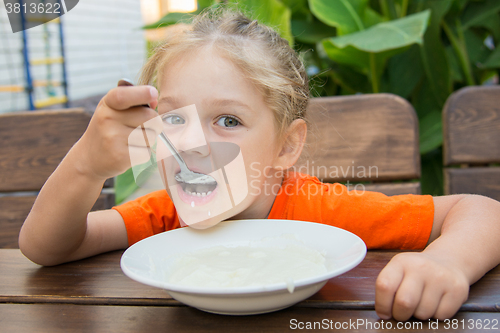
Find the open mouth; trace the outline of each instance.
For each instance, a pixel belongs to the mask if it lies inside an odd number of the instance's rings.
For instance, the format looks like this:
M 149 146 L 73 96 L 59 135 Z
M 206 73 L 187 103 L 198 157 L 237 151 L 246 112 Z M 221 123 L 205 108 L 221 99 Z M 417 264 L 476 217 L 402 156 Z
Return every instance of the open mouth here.
M 185 193 L 192 196 L 203 197 L 210 195 L 216 188 L 218 184 L 192 184 L 182 183 L 181 181 L 180 185 Z
M 218 192 L 217 183 L 206 184 L 186 183 L 180 182 L 177 186 L 177 192 L 180 200 L 186 204 L 190 205 L 192 208 L 205 205 L 213 201 L 216 196 Z

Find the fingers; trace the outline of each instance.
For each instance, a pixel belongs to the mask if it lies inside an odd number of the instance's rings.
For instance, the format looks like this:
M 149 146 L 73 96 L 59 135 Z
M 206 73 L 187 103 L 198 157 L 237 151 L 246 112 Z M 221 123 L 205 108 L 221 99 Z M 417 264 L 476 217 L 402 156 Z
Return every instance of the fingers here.
M 162 123 L 161 118 L 157 116 L 151 119 L 140 124 L 131 131 L 128 138 L 128 142 L 129 146 L 139 146 L 152 147 L 161 131 L 163 126 Z
M 412 316 L 419 305 L 424 288 L 424 280 L 421 279 L 405 278 L 396 293 L 392 310 L 393 318 L 400 321 L 408 320 Z
M 385 319 L 393 318 L 400 321 L 408 320 L 413 316 L 424 321 L 430 318 L 444 319 L 452 317 L 467 299 L 469 287 L 468 281 L 465 276 L 459 271 L 425 257 L 419 254 L 403 254 L 395 257 L 381 272 L 376 283 L 376 302 L 375 309 L 380 318 Z
M 403 279 L 404 275 L 403 267 L 402 266 L 389 263 L 381 272 L 377 278 L 376 285 L 375 308 L 378 316 L 383 319 L 390 319 L 392 315 L 393 302 L 397 291 Z
M 153 108 L 155 108 L 157 103 L 158 96 L 158 92 L 155 87 L 149 86 L 120 86 L 122 87 L 117 87 L 109 91 L 107 95 L 103 98 L 106 105 L 112 109 L 117 110 L 126 110 L 133 107 L 141 105 L 149 105 Z
M 112 112 L 110 117 L 122 124 L 133 129 L 142 126 L 153 131 L 158 136 L 162 129 L 162 121 L 158 114 L 153 110 L 157 103 L 158 93 L 154 87 L 150 86 L 121 86 L 111 90 L 103 99 L 103 104 L 108 107 L 108 111 L 123 111 L 121 112 Z M 147 103 L 152 107 L 146 107 Z
M 413 315 L 417 318 L 422 320 L 426 320 L 433 317 L 437 310 L 443 296 L 443 291 L 439 285 L 435 283 L 431 283 L 426 285 L 422 293 L 422 296 L 420 302 L 415 310 Z
M 434 314 L 433 317 L 441 320 L 452 317 L 459 309 L 463 303 L 467 300 L 470 286 L 465 276 L 460 277 L 455 274 L 454 279 L 450 279 L 446 284 L 446 290 L 438 305 L 437 309 Z
M 422 279 L 412 278 L 405 279 L 402 283 L 396 294 L 393 307 L 393 318 L 400 321 L 408 320 L 412 316 L 421 320 L 426 320 L 433 317 L 442 320 L 450 318 L 456 313 L 467 298 L 468 290 L 468 286 L 463 286 L 456 288 L 453 286 L 457 285 L 452 278 L 442 280 L 438 277 L 430 281 L 428 280 L 424 283 Z
M 131 163 L 140 164 L 148 161 L 151 155 L 151 148 L 154 144 L 163 127 L 162 120 L 152 108 L 141 105 L 150 104 L 153 108 L 157 105 L 158 91 L 152 86 L 123 87 L 113 88 L 100 102 L 85 133 L 80 140 L 78 145 L 82 160 L 85 160 L 91 174 L 107 178 L 115 176 L 123 172 L 130 167 Z

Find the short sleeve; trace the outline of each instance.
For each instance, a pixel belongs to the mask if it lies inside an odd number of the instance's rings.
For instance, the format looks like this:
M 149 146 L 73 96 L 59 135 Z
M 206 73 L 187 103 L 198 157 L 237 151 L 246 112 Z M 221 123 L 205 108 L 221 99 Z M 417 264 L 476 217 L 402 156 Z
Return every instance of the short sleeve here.
M 179 220 L 173 204 L 170 198 L 165 190 L 153 192 L 137 199 L 112 208 L 120 213 L 124 220 L 127 233 L 129 246 L 143 239 L 162 232 L 178 228 L 180 227 Z
M 319 182 L 316 177 L 304 176 L 299 176 L 296 180 L 287 182 L 283 187 L 283 191 L 279 194 L 271 211 L 270 218 L 290 219 L 323 223 L 344 229 L 358 235 L 366 244 L 369 249 L 394 249 L 407 250 L 422 249 L 426 246 L 432 230 L 434 215 L 434 203 L 431 195 L 409 195 L 387 196 L 381 193 L 358 190 L 349 192 L 343 184 L 327 184 Z
M 344 194 L 333 199 L 327 196 L 323 197 L 322 210 L 323 219 L 325 223 L 338 226 L 354 233 L 364 240 L 369 249 L 390 249 L 415 250 L 425 248 L 431 234 L 434 217 L 434 205 L 432 195 L 410 195 L 387 196 L 381 193 L 367 191 L 357 194 L 346 190 Z

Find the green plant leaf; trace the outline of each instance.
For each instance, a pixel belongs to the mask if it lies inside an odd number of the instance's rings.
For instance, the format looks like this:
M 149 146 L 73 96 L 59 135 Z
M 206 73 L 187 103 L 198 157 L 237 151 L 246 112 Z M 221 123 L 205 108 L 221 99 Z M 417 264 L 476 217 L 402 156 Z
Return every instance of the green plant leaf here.
M 334 67 L 331 74 L 342 86 L 342 90 L 343 94 L 350 93 L 348 94 L 363 93 L 371 93 L 371 88 L 367 76 L 354 71 L 351 67 L 340 65 Z
M 436 99 L 437 105 L 443 106 L 448 96 L 451 94 L 452 88 L 449 68 L 441 35 L 441 23 L 443 18 L 450 8 L 453 0 L 443 0 L 435 1 L 429 0 L 421 4 L 431 10 L 431 20 L 428 28 L 424 36 L 424 43 L 421 49 L 421 55 L 425 73 L 428 80 L 427 81 L 431 88 L 429 93 Z
M 227 6 L 239 9 L 246 13 L 250 17 L 273 28 L 293 46 L 293 36 L 291 30 L 291 10 L 280 1 L 276 0 L 228 0 Z M 218 1 L 205 0 L 199 3 L 199 7 L 196 11 L 189 13 L 181 13 L 175 12 L 169 13 L 156 22 L 143 27 L 143 29 L 155 29 L 167 26 L 181 22 L 189 22 L 193 16 L 199 14 L 202 10 L 210 5 L 217 5 Z
M 300 12 L 301 11 L 305 8 L 307 8 L 307 0 L 281 0 L 283 3 L 285 5 L 291 9 L 292 13 Z
M 294 43 L 294 40 L 291 29 L 291 9 L 278 0 L 230 0 L 226 2 L 231 5 L 235 6 L 241 10 L 251 18 L 256 19 L 260 22 L 273 28 L 279 33 L 281 37 L 286 39 L 292 47 Z
M 387 69 L 388 73 L 389 85 L 388 91 L 404 98 L 408 98 L 417 85 L 422 79 L 424 74 L 420 56 L 420 50 L 418 45 L 412 45 L 406 52 L 396 55 L 388 60 Z
M 411 99 L 413 105 L 417 113 L 419 119 L 423 119 L 427 115 L 434 110 L 442 110 L 442 105 L 437 102 L 432 93 L 432 87 L 429 82 L 429 78 L 425 76 L 425 79 L 420 83 L 412 94 Z
M 464 76 L 458 60 L 452 46 L 450 45 L 446 47 L 446 51 L 447 61 L 449 65 L 450 73 L 450 79 L 454 82 L 458 81 L 459 82 L 465 82 L 465 78 Z
M 118 175 L 115 179 L 115 198 L 116 204 L 120 204 L 129 196 L 136 191 L 140 187 L 136 183 L 134 177 L 132 169 L 131 168 L 122 174 Z
M 183 13 L 175 12 L 169 13 L 156 22 L 148 25 L 143 26 L 142 29 L 156 29 L 164 27 L 175 24 L 181 22 L 189 22 L 192 18 L 192 17 L 200 12 L 200 10 L 196 10 L 196 11 L 188 13 Z
M 485 68 L 497 69 L 500 68 L 500 46 L 497 46 L 495 50 L 494 51 L 484 63 L 482 67 Z
M 485 62 L 492 52 L 488 49 L 484 43 L 485 36 L 482 36 L 478 33 L 472 30 L 466 30 L 464 33 L 466 47 L 470 63 L 475 67 L 476 64 L 481 64 Z
M 338 63 L 347 65 L 351 66 L 356 70 L 362 73 L 367 74 L 369 70 L 369 54 L 358 49 L 352 46 L 348 46 L 344 48 L 340 48 L 331 42 L 331 38 L 323 40 L 321 45 L 329 58 Z
M 338 35 L 343 35 L 348 34 L 365 29 L 362 19 L 369 0 L 309 0 L 309 7 L 311 11 L 319 20 L 332 27 L 336 27 L 338 31 Z
M 366 75 L 370 74 L 370 54 L 374 57 L 375 62 L 374 64 L 378 75 L 381 75 L 385 66 L 386 59 L 399 53 L 404 51 L 406 49 L 403 48 L 377 53 L 376 54 L 363 51 L 356 48 L 350 45 L 344 48 L 338 48 L 328 39 L 322 41 L 323 48 L 329 58 L 338 63 L 351 66 L 355 70 Z
M 199 10 L 203 10 L 201 9 L 207 8 L 219 2 L 220 1 L 212 0 L 197 0 L 197 9 Z
M 384 17 L 389 20 L 393 20 L 397 18 L 397 14 L 396 12 L 394 0 L 381 0 L 383 1 L 379 1 L 381 11 L 382 11 Z
M 500 13 L 495 13 L 497 14 L 489 16 L 483 20 L 479 23 L 474 26 L 476 27 L 481 27 L 487 29 L 493 37 L 497 42 L 497 43 L 500 42 Z
M 422 176 L 421 179 L 421 184 L 422 194 L 426 194 L 436 196 L 443 195 L 443 164 L 442 149 L 441 148 L 430 151 L 429 153 L 421 155 Z
M 443 142 L 442 127 L 441 110 L 433 110 L 420 120 L 419 124 L 420 140 L 420 153 L 423 154 L 427 153 L 441 146 Z
M 470 0 L 456 0 L 457 5 L 460 11 L 462 11 L 465 7 L 469 1 Z
M 385 21 L 384 17 L 382 16 L 377 12 L 369 7 L 368 6 L 365 10 L 363 17 L 363 21 L 365 28 L 368 28 Z
M 328 26 L 323 23 L 318 21 L 308 22 L 304 20 L 291 20 L 291 29 L 295 39 L 299 41 L 304 43 L 315 44 L 328 37 L 334 36 L 336 32 L 335 28 Z
M 496 0 L 487 0 L 483 2 L 473 2 L 468 5 L 463 14 L 462 25 L 463 29 L 467 29 L 473 26 L 480 24 L 490 16 L 496 14 L 500 9 L 500 1 Z
M 362 51 L 374 53 L 378 53 L 405 47 L 416 43 L 421 45 L 423 41 L 423 36 L 427 27 L 430 15 L 430 11 L 426 11 L 408 16 L 403 18 L 387 22 L 380 23 L 366 30 L 342 36 L 331 38 L 329 40 L 332 44 L 341 49 L 350 46 Z
M 324 49 L 329 58 L 337 62 L 353 66 L 355 69 L 365 74 L 369 75 L 372 83 L 372 91 L 377 93 L 380 89 L 379 84 L 381 76 L 385 68 L 387 59 L 406 50 L 410 45 L 422 43 L 422 37 L 426 29 L 430 12 L 426 11 L 393 21 L 380 23 L 366 30 L 343 36 L 325 39 L 322 43 Z

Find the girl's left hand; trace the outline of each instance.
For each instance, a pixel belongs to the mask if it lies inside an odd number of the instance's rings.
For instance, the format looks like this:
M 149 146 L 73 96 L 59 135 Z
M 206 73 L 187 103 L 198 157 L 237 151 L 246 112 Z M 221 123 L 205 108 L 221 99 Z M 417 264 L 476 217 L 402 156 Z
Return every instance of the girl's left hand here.
M 395 256 L 380 273 L 376 282 L 376 300 L 375 305 L 376 311 L 380 318 L 385 319 L 393 318 L 400 321 L 408 320 L 412 316 L 422 320 L 426 320 L 433 317 L 442 320 L 453 316 L 468 298 L 469 284 L 464 273 L 450 264 L 438 260 L 424 253 L 402 253 Z

